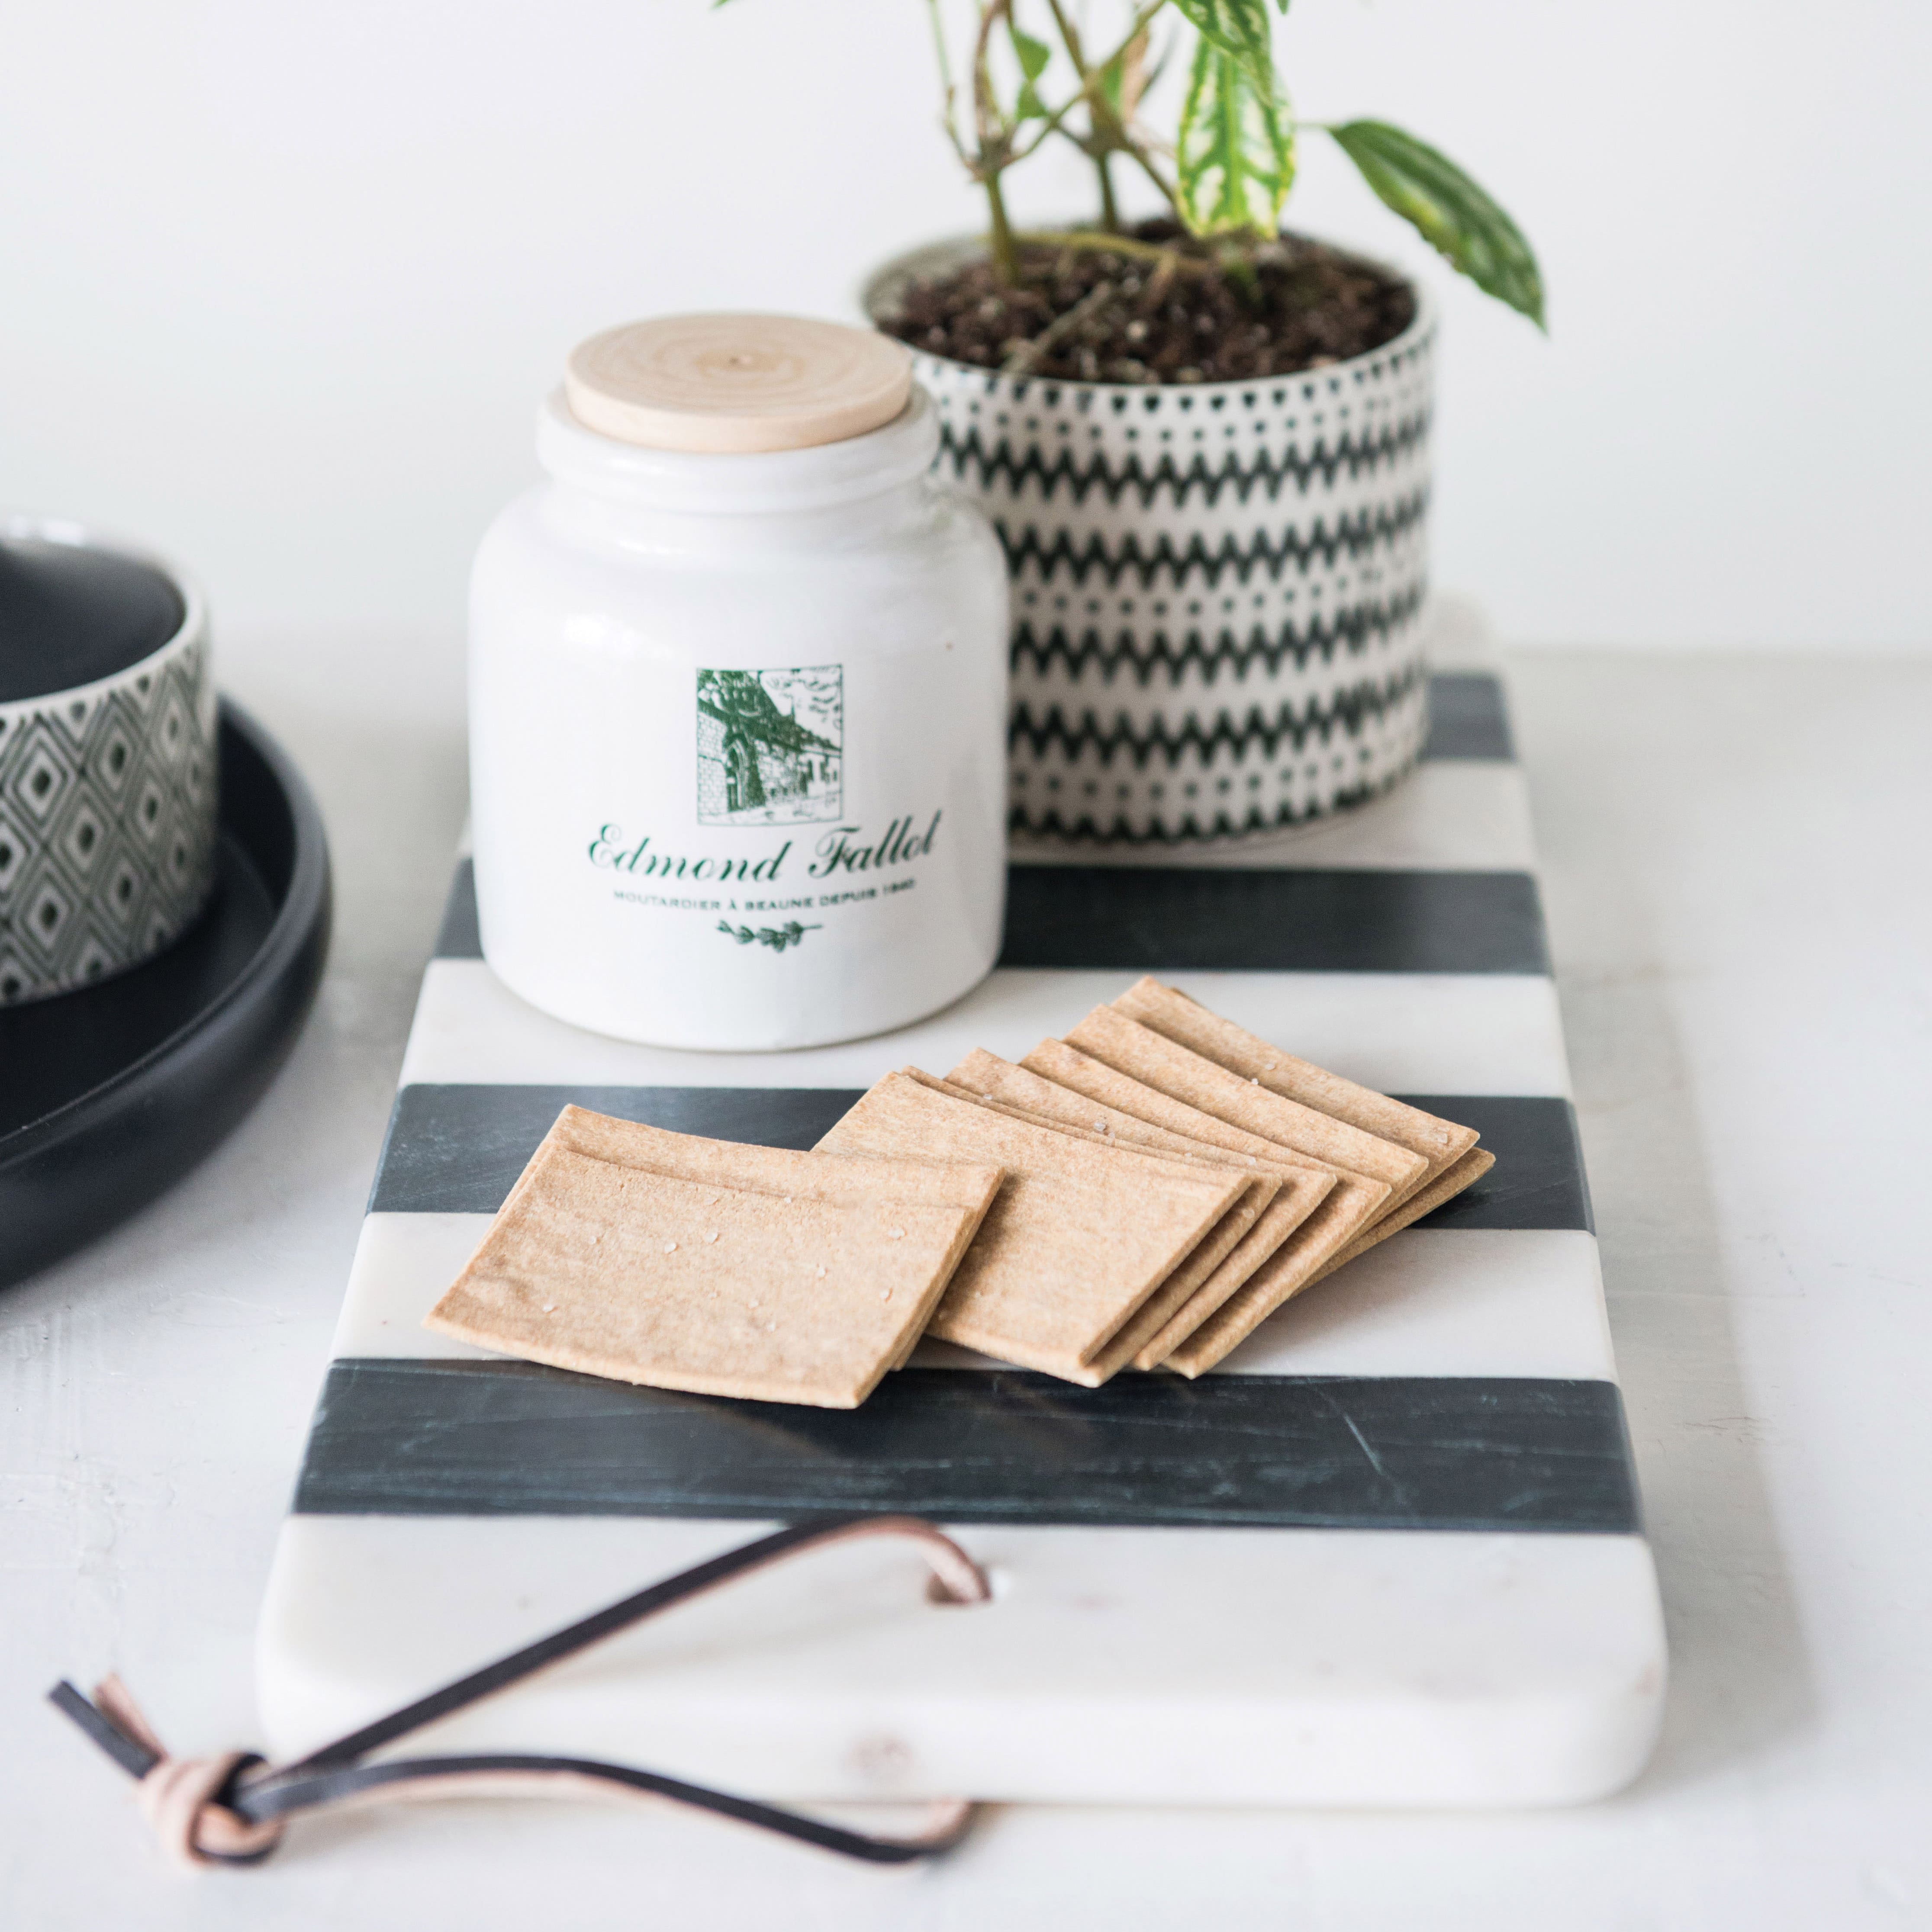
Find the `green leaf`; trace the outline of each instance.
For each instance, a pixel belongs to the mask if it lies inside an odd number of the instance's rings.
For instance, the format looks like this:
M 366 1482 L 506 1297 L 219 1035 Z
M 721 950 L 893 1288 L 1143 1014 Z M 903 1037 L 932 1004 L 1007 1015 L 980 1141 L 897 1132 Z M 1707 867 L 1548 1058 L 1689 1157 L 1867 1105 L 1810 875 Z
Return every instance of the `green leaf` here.
M 1429 242 L 1479 286 L 1545 328 L 1544 292 L 1538 266 L 1529 244 L 1509 215 L 1472 178 L 1439 152 L 1388 123 L 1358 120 L 1330 130 L 1384 204 L 1411 222 Z
M 1036 82 L 1051 59 L 1052 50 L 1046 42 L 1027 34 L 1016 26 L 1009 28 L 1015 50 L 1027 80 Z
M 1024 76 L 1016 107 L 1016 122 L 1047 118 L 1047 110 L 1037 93 L 1034 85 L 1051 60 L 1052 50 L 1046 42 L 1027 34 L 1009 21 L 1009 33 Z
M 1222 52 L 1246 62 L 1258 76 L 1272 74 L 1271 28 L 1266 0 L 1174 0 L 1180 12 L 1194 26 L 1205 40 Z M 1280 0 L 1282 11 L 1286 12 L 1286 0 Z
M 1294 124 L 1269 72 L 1260 77 L 1246 58 L 1229 52 L 1204 34 L 1196 49 L 1176 143 L 1178 187 L 1182 213 L 1192 232 L 1202 236 L 1247 231 L 1272 238 L 1294 176 Z

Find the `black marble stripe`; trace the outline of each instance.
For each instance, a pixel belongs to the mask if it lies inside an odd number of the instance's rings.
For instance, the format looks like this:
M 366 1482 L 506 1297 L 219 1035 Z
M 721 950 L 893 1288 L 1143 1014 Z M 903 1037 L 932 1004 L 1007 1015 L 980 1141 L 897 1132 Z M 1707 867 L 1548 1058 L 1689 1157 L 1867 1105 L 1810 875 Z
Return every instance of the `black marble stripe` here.
M 1414 1225 L 1425 1228 L 1594 1230 L 1594 1220 L 1575 1109 L 1568 1100 L 1536 1096 L 1411 1094 L 1396 1096 L 1444 1119 L 1477 1129 L 1480 1145 L 1495 1156 L 1496 1164 L 1482 1180 Z
M 1430 680 L 1430 730 L 1421 755 L 1425 759 L 1513 760 L 1515 752 L 1502 680 L 1491 674 L 1472 673 L 1436 673 Z
M 1015 866 L 1010 872 L 1006 938 L 999 964 L 1007 968 L 1162 972 L 1191 970 L 1545 975 L 1550 970 L 1536 880 L 1520 872 Z
M 434 958 L 449 959 L 479 959 L 482 957 L 472 858 L 466 856 L 458 861 L 434 954 Z
M 310 1441 L 294 1508 L 307 1514 L 692 1516 L 795 1520 L 823 1513 L 908 1511 L 948 1522 L 1634 1533 L 1639 1510 L 1618 1391 L 1604 1382 L 1490 1378 L 1123 1376 L 1095 1391 L 1019 1371 L 906 1370 L 889 1378 L 860 1409 L 844 1412 L 642 1389 L 518 1362 L 346 1359 L 332 1365 Z
M 1545 974 L 1550 970 L 1536 880 L 1528 873 L 1018 865 L 1011 868 L 1006 933 L 999 964 L 1009 968 L 1171 971 L 1196 970 Z M 481 958 L 472 861 L 458 864 L 435 954 L 440 958 Z
M 1550 970 L 1536 880 L 1526 872 L 1019 866 L 1010 869 L 1006 928 L 1000 964 L 1008 968 L 1169 971 L 1198 970 L 1545 974 Z M 481 958 L 472 862 L 458 866 L 436 952 L 440 958 Z
M 372 1212 L 494 1213 L 561 1108 L 570 1104 L 682 1132 L 762 1145 L 811 1148 L 859 1096 L 859 1090 L 413 1084 L 398 1094 L 370 1205 Z M 1406 1096 L 1436 1114 L 1476 1127 L 1498 1163 L 1484 1180 L 1419 1225 L 1475 1228 L 1589 1228 L 1592 1224 L 1574 1110 L 1566 1100 L 1533 1096 Z
M 675 1131 L 755 1144 L 806 1150 L 814 1145 L 858 1098 L 860 1090 L 833 1089 L 412 1084 L 398 1091 L 369 1205 L 370 1211 L 494 1213 L 561 1108 L 568 1104 Z

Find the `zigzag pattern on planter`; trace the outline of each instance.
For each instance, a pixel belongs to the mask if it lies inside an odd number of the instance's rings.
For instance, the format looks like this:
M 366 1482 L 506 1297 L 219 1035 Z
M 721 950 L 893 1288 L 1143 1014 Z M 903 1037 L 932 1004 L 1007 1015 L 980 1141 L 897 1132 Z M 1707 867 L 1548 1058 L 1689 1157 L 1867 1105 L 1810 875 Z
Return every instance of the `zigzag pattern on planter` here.
M 1358 479 L 1415 456 L 1426 444 L 1431 418 L 1426 410 L 1361 434 L 1345 433 L 1331 444 L 1325 436 L 1273 452 L 1263 448 L 1246 466 L 1232 450 L 1217 468 L 1198 452 L 1184 468 L 1165 454 L 1150 469 L 1135 452 L 1116 466 L 1102 457 L 1082 460 L 1071 449 L 1060 448 L 1049 460 L 1035 446 L 1016 458 L 1006 435 L 986 442 L 975 425 L 962 434 L 949 425 L 942 429 L 940 461 L 950 465 L 955 479 L 988 490 L 998 483 L 1016 496 L 1030 483 L 1050 502 L 1063 485 L 1076 506 L 1097 494 L 1112 506 L 1132 494 L 1145 509 L 1160 500 L 1184 509 L 1197 496 L 1203 508 L 1215 508 L 1225 494 L 1245 506 L 1256 492 L 1272 504 L 1290 482 L 1303 494 L 1316 480 L 1331 488 L 1340 476 Z
M 1415 322 L 1392 344 L 1341 364 L 1258 382 L 1135 388 L 1026 377 L 916 356 L 914 368 L 939 405 L 942 439 L 934 472 L 980 502 L 998 529 L 1012 581 L 1010 820 L 1015 830 L 1156 844 L 1294 824 L 1378 794 L 1414 761 L 1426 724 L 1423 656 L 1435 322 L 1420 293 Z
M 1255 706 L 1240 722 L 1224 710 L 1209 721 L 1189 713 L 1174 727 L 1156 716 L 1137 724 L 1123 713 L 1105 726 L 1089 711 L 1070 725 L 1058 703 L 1036 721 L 1024 700 L 1015 706 L 1010 728 L 1010 746 L 1040 760 L 1054 752 L 1070 760 L 1096 752 L 1106 768 L 1122 757 L 1142 770 L 1158 757 L 1172 770 L 1190 755 L 1205 764 L 1220 753 L 1243 760 L 1258 752 L 1272 760 L 1285 746 L 1298 752 L 1314 736 L 1326 746 L 1338 730 L 1346 739 L 1359 738 L 1370 724 L 1387 722 L 1406 704 L 1420 707 L 1424 685 L 1420 668 L 1412 664 L 1384 684 L 1366 680 L 1298 708 L 1291 700 L 1270 716 Z
M 1162 844 L 1191 836 L 1226 836 L 1304 823 L 1376 796 L 1388 789 L 1417 755 L 1428 724 L 1425 687 L 1418 686 L 1408 700 L 1363 719 L 1361 732 L 1310 740 L 1299 749 L 1252 742 L 1245 757 L 1223 743 L 1202 758 L 1188 757 L 1176 768 L 1153 760 L 1142 770 L 1118 758 L 1111 766 L 1091 738 L 1073 758 L 1054 755 L 1016 770 L 1010 826 L 1016 833 L 1117 840 L 1137 845 Z
M 1381 545 L 1392 545 L 1419 528 L 1427 514 L 1428 492 L 1420 488 L 1393 503 L 1336 518 L 1333 526 L 1318 516 L 1305 531 L 1292 525 L 1275 534 L 1259 527 L 1243 542 L 1230 532 L 1212 549 L 1198 532 L 1178 548 L 1171 532 L 1163 529 L 1147 548 L 1131 529 L 1110 542 L 1096 532 L 1077 544 L 1065 529 L 1045 543 L 1030 523 L 1015 538 L 996 515 L 994 520 L 1013 576 L 1028 570 L 1049 584 L 1062 568 L 1077 587 L 1098 575 L 1111 589 L 1130 574 L 1146 590 L 1163 574 L 1178 589 L 1196 575 L 1204 588 L 1216 588 L 1228 576 L 1244 586 L 1258 573 L 1274 581 L 1292 567 L 1304 572 L 1312 562 L 1331 568 L 1340 561 L 1357 562 Z
M 1010 658 L 1015 671 L 1044 679 L 1057 669 L 1076 682 L 1092 672 L 1111 685 L 1124 670 L 1143 688 L 1164 673 L 1170 686 L 1178 687 L 1190 672 L 1211 686 L 1224 671 L 1240 682 L 1258 665 L 1272 676 L 1287 662 L 1300 670 L 1316 658 L 1332 664 L 1338 650 L 1354 655 L 1418 617 L 1426 590 L 1419 582 L 1388 602 L 1360 604 L 1328 619 L 1318 616 L 1304 628 L 1292 622 L 1272 632 L 1256 625 L 1243 640 L 1225 628 L 1208 641 L 1198 630 L 1186 632 L 1178 646 L 1163 631 L 1140 635 L 1124 629 L 1110 641 L 1090 628 L 1074 639 L 1058 625 L 1042 639 L 1024 618 L 1015 624 Z

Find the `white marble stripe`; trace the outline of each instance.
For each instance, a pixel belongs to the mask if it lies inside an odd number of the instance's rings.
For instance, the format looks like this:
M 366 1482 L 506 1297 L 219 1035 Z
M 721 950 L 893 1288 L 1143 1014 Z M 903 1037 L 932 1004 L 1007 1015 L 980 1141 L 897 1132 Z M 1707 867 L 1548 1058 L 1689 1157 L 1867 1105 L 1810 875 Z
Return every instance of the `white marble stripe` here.
M 1228 1372 L 1299 1375 L 1486 1376 L 1615 1378 L 1594 1237 L 1580 1231 L 1410 1230 L 1395 1237 L 1281 1310 L 1223 1365 Z M 374 1214 L 365 1219 L 332 1346 L 334 1357 L 487 1360 L 487 1353 L 424 1330 L 421 1318 L 462 1267 L 490 1224 L 489 1215 Z M 922 1344 L 915 1365 L 984 1369 L 1000 1366 L 971 1352 L 934 1342 Z
M 489 1353 L 422 1328 L 422 1318 L 460 1270 L 494 1220 L 490 1214 L 373 1213 L 364 1217 L 331 1348 L 332 1358 L 368 1358 L 457 1360 L 489 1358 Z
M 972 1612 L 928 1603 L 916 1556 L 879 1542 L 823 1552 L 644 1627 L 604 1652 L 484 1702 L 436 1729 L 434 1749 L 560 1751 L 635 1763 L 712 1786 L 780 1798 L 888 1802 L 964 1792 L 990 1799 L 1149 1803 L 1468 1806 L 1574 1802 L 1611 1791 L 1632 1775 L 1652 1744 L 1664 1693 L 1664 1637 L 1648 1549 L 1636 1537 L 1415 1532 L 1091 1529 L 971 1526 L 956 1532 L 992 1577 L 993 1603 Z M 305 1516 L 284 1523 L 257 1635 L 258 1703 L 270 1749 L 288 1758 L 653 1580 L 753 1539 L 768 1525 L 695 1519 Z
M 1303 826 L 1175 849 L 1159 847 L 1105 848 L 1057 841 L 1015 838 L 1010 850 L 1015 862 L 1195 868 L 1534 871 L 1535 860 L 1526 779 L 1520 766 L 1498 761 L 1424 761 L 1404 783 L 1379 801 Z
M 1015 1059 L 1120 992 L 1135 976 L 1117 970 L 1001 970 L 940 1015 L 898 1032 L 838 1046 L 784 1053 L 701 1054 L 620 1042 L 548 1018 L 508 992 L 479 960 L 434 960 L 427 970 L 402 1069 L 401 1084 L 574 1084 L 775 1088 L 860 1088 L 908 1063 L 943 1074 L 976 1046 Z M 1380 1091 L 1568 1097 L 1569 1082 L 1554 984 L 1529 974 L 1175 972 L 1170 980 L 1222 1014 L 1292 1051 Z
M 1497 1376 L 1616 1379 L 1604 1304 L 1597 1237 L 1583 1230 L 1414 1229 L 1398 1234 L 1282 1307 L 1221 1364 L 1226 1372 L 1287 1375 Z

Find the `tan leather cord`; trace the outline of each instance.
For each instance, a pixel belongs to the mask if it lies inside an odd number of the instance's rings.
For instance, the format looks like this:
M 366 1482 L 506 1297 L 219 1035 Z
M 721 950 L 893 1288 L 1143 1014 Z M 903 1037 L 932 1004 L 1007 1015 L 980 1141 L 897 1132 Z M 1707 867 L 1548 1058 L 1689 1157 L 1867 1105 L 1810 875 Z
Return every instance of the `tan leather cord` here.
M 933 1571 L 929 1594 L 954 1604 L 984 1604 L 991 1596 L 984 1575 L 962 1549 L 933 1526 L 913 1516 L 856 1517 L 782 1530 L 654 1585 L 501 1658 L 282 1768 L 269 1768 L 256 1753 L 231 1752 L 208 1759 L 173 1759 L 116 1677 L 104 1679 L 91 1702 L 64 1681 L 49 1697 L 136 1780 L 140 1808 L 169 1854 L 184 1867 L 260 1862 L 280 1844 L 287 1817 L 301 1811 L 404 1799 L 508 1793 L 572 1796 L 592 1792 L 668 1800 L 729 1817 L 869 1862 L 899 1862 L 946 1850 L 964 1835 L 973 1813 L 970 1801 L 942 1801 L 921 1830 L 902 1837 L 874 1836 L 635 1768 L 548 1755 L 496 1753 L 369 1761 L 369 1754 L 454 1712 L 470 1706 L 670 1607 L 776 1563 L 832 1544 L 884 1535 L 916 1542 Z

